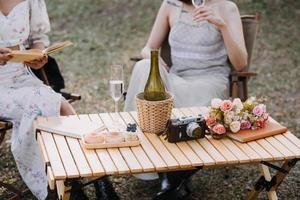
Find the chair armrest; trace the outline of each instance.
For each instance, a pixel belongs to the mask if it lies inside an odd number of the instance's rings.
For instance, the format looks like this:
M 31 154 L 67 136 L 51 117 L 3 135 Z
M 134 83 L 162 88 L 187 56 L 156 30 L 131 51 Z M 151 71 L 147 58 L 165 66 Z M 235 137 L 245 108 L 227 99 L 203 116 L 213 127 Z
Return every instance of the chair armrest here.
M 81 100 L 81 95 L 77 94 L 70 93 L 64 92 L 60 92 L 65 99 L 67 100 L 71 103 L 75 101 Z
M 136 62 L 137 62 L 143 59 L 141 56 L 136 56 L 138 57 L 131 57 L 130 60 Z
M 0 131 L 5 131 L 11 129 L 13 125 L 12 122 L 7 121 L 5 120 L 1 120 L 0 118 Z
M 257 74 L 258 73 L 249 71 L 245 72 L 241 72 L 233 71 L 231 74 L 231 76 L 239 77 L 244 78 L 256 76 Z

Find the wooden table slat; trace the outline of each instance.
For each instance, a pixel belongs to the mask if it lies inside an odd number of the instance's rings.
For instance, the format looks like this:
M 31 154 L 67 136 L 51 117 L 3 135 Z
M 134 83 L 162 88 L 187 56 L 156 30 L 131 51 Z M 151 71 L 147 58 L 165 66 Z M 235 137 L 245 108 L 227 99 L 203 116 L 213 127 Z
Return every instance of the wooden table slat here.
M 97 149 L 96 151 L 98 158 L 102 165 L 104 169 L 106 174 L 108 175 L 113 174 L 118 174 L 118 170 L 110 156 L 107 150 L 108 149 Z M 98 122 L 101 121 L 98 114 L 91 114 L 89 115 L 90 119 L 94 122 Z
M 282 153 L 285 157 L 285 159 L 291 159 L 296 157 L 293 153 L 277 140 L 273 137 L 268 137 L 266 138 L 265 138 L 272 146 Z
M 258 154 L 260 155 L 261 159 L 261 161 L 272 161 L 274 159 L 273 156 L 272 156 L 260 145 L 255 141 L 250 142 L 246 143 Z
M 130 147 L 132 151 L 142 168 L 144 172 L 154 171 L 154 166 L 141 146 L 140 144 L 140 146 L 132 147 Z M 121 114 L 119 113 L 117 114 L 112 115 L 112 117 L 117 118 L 123 120 L 124 125 L 128 124 L 133 122 L 128 119 L 126 118 L 127 119 L 122 118 Z
M 178 142 L 180 143 L 176 143 L 176 144 L 178 147 L 190 161 L 191 162 L 193 166 L 203 166 L 203 162 L 197 155 L 189 145 L 185 142 Z M 172 116 L 172 118 L 179 117 L 181 113 L 179 112 L 173 111 L 177 109 L 173 109 Z
M 192 141 L 188 141 L 187 143 L 193 150 L 203 162 L 204 167 L 205 166 L 209 166 L 217 164 L 216 163 L 216 162 L 205 150 L 196 140 L 190 140 Z
M 49 133 L 41 131 L 41 135 L 44 143 L 45 144 L 45 148 L 50 161 L 53 172 L 54 175 L 56 179 L 63 179 L 67 177 L 67 176 L 58 151 L 56 145 L 52 136 L 51 133 Z
M 299 148 L 300 148 L 300 139 L 298 138 L 294 135 L 288 131 L 289 132 L 284 133 L 283 135 Z
M 92 172 L 88 163 L 86 159 L 79 143 L 79 140 L 74 138 L 69 137 L 65 137 L 65 139 L 68 145 L 69 150 L 76 165 L 80 176 L 83 177 L 87 177 L 92 175 Z M 78 123 L 80 119 L 75 115 L 67 117 L 59 117 L 62 118 L 71 122 L 70 125 L 73 124 L 80 124 Z
M 264 139 L 259 139 L 261 140 L 256 140 L 256 142 L 262 146 L 267 152 L 273 156 L 274 160 L 284 160 L 284 156 L 276 149 L 267 141 Z
M 225 147 L 227 146 L 223 144 L 220 140 L 216 140 L 214 139 L 210 136 L 206 136 L 207 138 L 210 142 L 219 152 L 227 161 L 230 164 L 239 163 L 239 159 L 236 157 L 234 155 L 229 149 L 229 148 Z
M 198 142 L 206 151 L 216 162 L 216 164 L 225 164 L 229 162 L 231 163 L 235 163 L 236 162 L 232 156 L 232 155 L 227 149 L 224 145 L 220 144 L 210 137 L 205 136 L 207 137 L 205 138 L 196 140 L 198 141 Z M 188 108 L 180 108 L 179 111 L 188 116 L 193 116 L 195 117 L 201 112 L 197 112 L 193 111 Z M 217 144 L 218 149 L 219 148 L 223 148 L 218 151 L 218 150 L 212 143 Z M 222 153 L 226 154 L 224 155 L 223 155 L 219 152 L 224 151 Z M 226 156 L 227 158 L 227 159 L 225 158 Z
M 242 143 L 235 141 L 231 141 L 237 146 L 251 159 L 249 160 L 256 162 L 262 160 L 261 156 L 255 151 L 246 143 Z
M 169 169 L 173 169 L 178 167 L 180 166 L 178 162 L 176 160 L 168 150 L 167 148 L 159 138 L 157 135 L 148 133 L 144 133 L 144 134 L 152 144 L 152 145 L 161 156 L 163 160 L 164 160 L 167 165 L 167 166 Z M 130 112 L 130 113 L 138 125 L 137 113 L 135 112 Z
M 165 170 L 168 168 L 167 165 L 161 157 L 159 153 L 157 152 L 153 146 L 149 141 L 147 137 L 142 133 L 140 129 L 138 127 L 138 131 L 140 131 L 141 133 L 139 136 L 141 140 L 141 145 L 145 152 L 147 152 L 147 154 L 149 158 L 157 170 Z M 128 123 L 134 123 L 136 122 L 132 116 L 129 113 L 125 112 L 120 113 L 120 114 L 124 120 L 126 119 Z
M 89 165 L 92 171 L 93 176 L 97 177 L 105 175 L 105 171 L 99 159 L 95 150 L 85 149 L 80 141 L 80 145 L 86 158 Z M 85 121 L 91 121 L 90 117 L 87 115 L 79 115 L 80 120 Z
M 143 170 L 140 164 L 133 153 L 129 147 L 125 147 L 123 148 L 119 148 L 119 152 L 120 151 L 128 166 L 131 172 L 134 173 L 142 172 Z M 105 115 L 105 119 L 104 123 L 110 126 L 108 129 L 110 131 L 121 131 L 125 129 L 126 129 L 126 124 L 124 124 L 124 122 L 119 116 L 117 113 L 113 113 L 109 114 L 103 114 Z M 113 120 L 117 121 L 117 123 L 119 123 L 122 128 L 113 129 L 111 128 L 113 125 Z
M 285 136 L 281 134 L 279 135 L 275 135 L 274 138 L 276 139 L 287 148 L 293 153 L 295 154 L 295 157 L 299 157 L 300 155 L 300 148 L 293 143 L 285 137 L 283 137 Z
M 73 158 L 66 140 L 64 136 L 53 134 L 53 137 L 55 142 L 62 161 L 68 178 L 74 178 L 79 177 L 79 172 Z
M 120 174 L 125 174 L 130 172 L 129 168 L 126 163 L 120 152 L 118 148 L 108 148 L 107 150 L 109 153 L 112 159 Z M 100 115 L 99 113 L 99 120 L 101 119 L 103 123 L 107 126 L 109 126 L 109 124 L 105 123 L 110 119 L 109 115 L 105 113 L 101 113 Z
M 235 155 L 236 159 L 237 157 L 240 163 L 245 163 L 250 161 L 250 159 L 236 144 L 232 142 L 233 141 L 227 138 L 223 138 L 225 139 L 219 140 Z

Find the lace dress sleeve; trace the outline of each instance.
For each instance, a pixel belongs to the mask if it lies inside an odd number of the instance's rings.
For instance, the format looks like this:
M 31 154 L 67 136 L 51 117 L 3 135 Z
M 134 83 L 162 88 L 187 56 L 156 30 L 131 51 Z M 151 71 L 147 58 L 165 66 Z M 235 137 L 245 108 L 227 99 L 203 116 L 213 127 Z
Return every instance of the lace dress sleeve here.
M 30 10 L 30 27 L 29 44 L 34 44 L 40 42 L 44 43 L 45 46 L 48 46 L 50 42 L 48 36 L 46 35 L 50 30 L 50 23 L 47 11 L 46 5 L 44 0 L 29 0 Z

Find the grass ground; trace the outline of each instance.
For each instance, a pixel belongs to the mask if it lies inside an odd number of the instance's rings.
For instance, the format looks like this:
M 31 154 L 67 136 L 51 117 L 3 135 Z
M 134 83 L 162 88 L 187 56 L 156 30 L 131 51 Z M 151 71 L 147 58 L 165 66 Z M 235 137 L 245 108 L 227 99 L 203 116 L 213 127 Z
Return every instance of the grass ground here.
M 109 66 L 113 63 L 122 63 L 127 65 L 126 75 L 128 80 L 130 70 L 133 64 L 129 61 L 129 57 L 137 54 L 147 39 L 154 16 L 160 4 L 160 0 L 150 1 L 132 0 L 128 1 L 124 0 L 75 0 L 52 0 L 47 2 L 52 24 L 51 41 L 71 39 L 76 45 L 55 56 L 61 66 L 67 85 L 67 91 L 75 91 L 83 95 L 83 100 L 74 105 L 79 113 L 96 113 L 113 110 L 113 103 L 108 94 L 107 81 Z M 300 32 L 300 1 L 296 0 L 275 1 L 269 0 L 237 0 L 236 2 L 240 8 L 242 14 L 248 14 L 257 11 L 261 12 L 263 16 L 258 39 L 255 49 L 251 68 L 259 73 L 258 77 L 251 79 L 249 88 L 251 95 L 264 96 L 268 97 L 268 107 L 273 117 L 289 127 L 291 131 L 300 137 L 300 44 L 298 39 Z M 224 179 L 225 169 L 212 170 L 199 172 L 194 178 L 194 184 L 197 189 L 190 199 L 241 199 L 245 196 L 246 188 L 252 186 L 258 177 L 257 175 L 258 169 L 252 166 L 228 168 L 229 179 Z M 149 199 L 159 189 L 158 182 L 143 182 L 131 177 L 115 177 L 113 182 L 122 199 Z M 0 178 L 9 182 L 24 187 L 23 183 L 18 176 L 17 171 L 7 143 L 0 147 Z M 300 185 L 300 169 L 299 163 L 279 189 L 279 199 L 300 199 L 299 189 Z M 6 191 L 0 189 L 0 199 L 6 199 L 9 195 Z M 266 199 L 266 195 L 262 195 L 260 199 Z M 31 195 L 25 199 L 34 199 Z M 90 194 L 91 199 L 95 198 Z

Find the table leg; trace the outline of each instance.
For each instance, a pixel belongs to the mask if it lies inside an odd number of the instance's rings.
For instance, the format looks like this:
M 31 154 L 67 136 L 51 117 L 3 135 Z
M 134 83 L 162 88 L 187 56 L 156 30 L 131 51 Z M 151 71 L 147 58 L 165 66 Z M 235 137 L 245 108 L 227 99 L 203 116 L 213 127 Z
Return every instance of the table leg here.
M 59 200 L 69 200 L 70 198 L 70 193 L 69 191 L 71 190 L 71 186 L 65 186 L 65 182 L 62 180 L 58 180 L 60 181 L 56 181 L 56 184 L 58 196 Z
M 281 168 L 266 162 L 262 162 L 263 166 L 264 165 L 261 169 L 264 176 L 260 177 L 258 181 L 256 183 L 252 191 L 248 194 L 247 199 L 248 200 L 252 200 L 257 199 L 257 198 L 262 191 L 265 190 L 268 192 L 268 196 L 270 200 L 275 199 L 277 199 L 276 191 L 287 175 L 290 171 L 295 165 L 299 159 L 295 159 L 291 160 L 288 160 L 284 162 Z M 278 171 L 275 176 L 271 177 L 268 167 L 266 169 L 266 165 Z
M 269 172 L 269 167 L 265 165 L 261 164 L 259 164 L 259 165 L 261 172 L 263 175 L 266 181 L 270 182 L 272 178 L 271 175 L 270 170 Z M 267 192 L 269 200 L 277 200 L 278 198 L 275 190 L 271 190 Z

